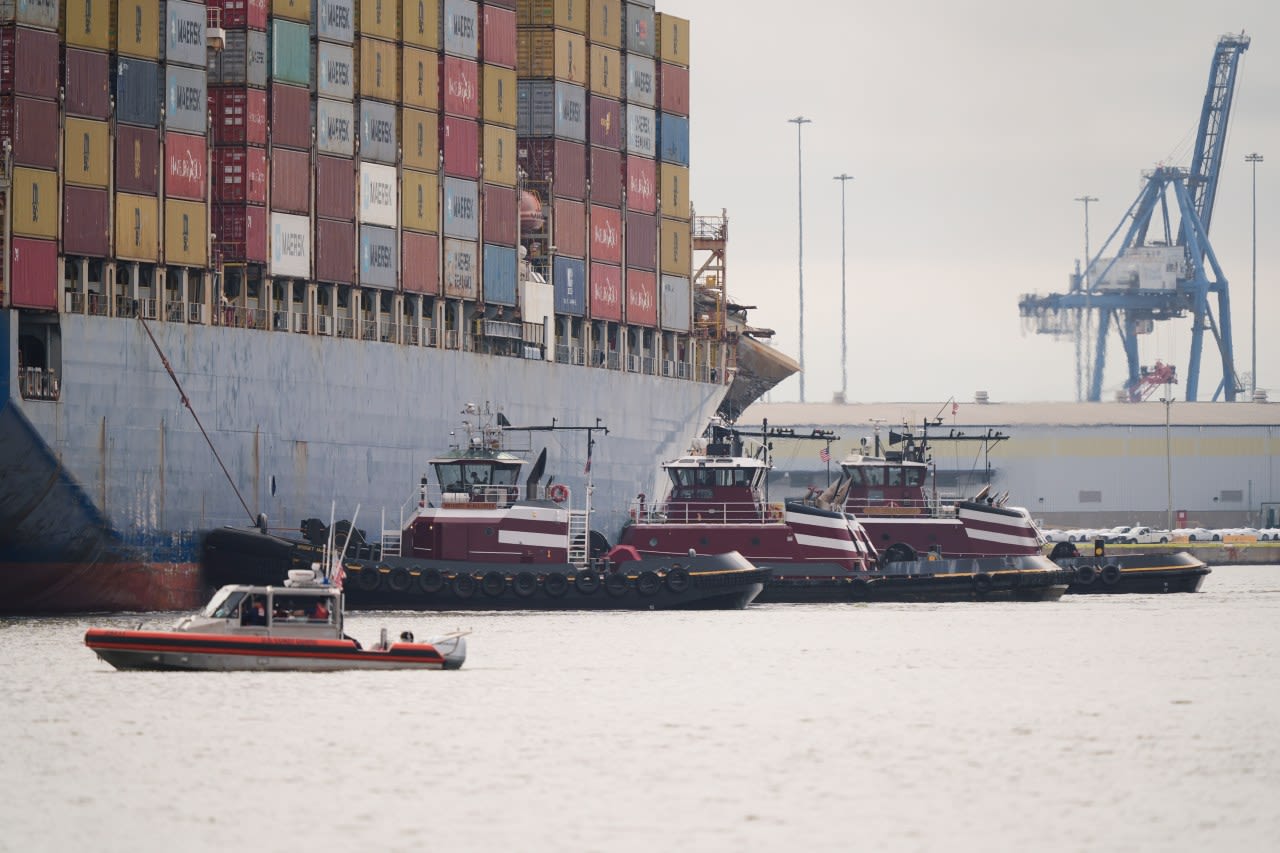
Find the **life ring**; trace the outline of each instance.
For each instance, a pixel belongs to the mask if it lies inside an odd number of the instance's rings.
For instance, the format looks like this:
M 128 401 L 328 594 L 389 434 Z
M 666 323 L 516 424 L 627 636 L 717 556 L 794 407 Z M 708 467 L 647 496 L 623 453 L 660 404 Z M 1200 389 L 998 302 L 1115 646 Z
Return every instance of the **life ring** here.
M 686 591 L 691 585 L 691 579 L 688 571 L 680 566 L 675 566 L 668 571 L 666 575 L 665 582 L 668 590 L 674 594 L 680 594 Z
M 477 584 L 475 578 L 471 575 L 467 573 L 460 573 L 452 580 L 452 589 L 455 595 L 461 599 L 469 599 L 474 595 Z
M 654 571 L 650 570 L 643 570 L 637 578 L 636 585 L 637 590 L 641 595 L 650 596 L 656 594 L 662 586 L 662 581 Z
M 380 585 L 382 580 L 382 576 L 378 567 L 374 566 L 366 566 L 361 568 L 357 577 L 357 584 L 359 589 L 368 592 L 376 591 Z
M 626 594 L 628 586 L 627 581 L 627 576 L 621 572 L 611 572 L 605 575 L 604 585 L 607 592 L 614 597 L 619 597 Z
M 600 581 L 598 576 L 594 571 L 586 570 L 578 572 L 575 578 L 574 584 L 579 593 L 586 595 L 591 595 L 600 587 Z
M 506 579 L 502 573 L 495 570 L 486 573 L 483 577 L 481 583 L 481 588 L 484 593 L 491 597 L 496 597 L 501 596 L 505 589 L 506 583 Z
M 554 502 L 558 503 L 562 503 L 568 499 L 569 495 L 569 491 L 568 487 L 561 483 L 557 483 L 550 486 L 547 491 L 548 498 Z
M 988 573 L 984 572 L 980 572 L 973 576 L 973 585 L 976 592 L 981 595 L 985 595 L 991 591 L 993 583 L 992 576 Z
M 1090 565 L 1083 565 L 1076 568 L 1075 576 L 1075 582 L 1086 586 L 1092 584 L 1096 577 L 1097 572 L 1094 566 Z
M 557 572 L 550 572 L 544 580 L 543 589 L 550 597 L 557 598 L 561 597 L 567 593 L 569 585 L 566 577 L 563 573 Z
M 537 589 L 537 578 L 531 571 L 521 571 L 514 578 L 512 584 L 515 594 L 520 597 L 528 597 L 533 595 Z
M 1111 585 L 1115 585 L 1121 578 L 1122 573 L 1120 568 L 1113 564 L 1108 564 L 1103 567 L 1100 575 L 1104 583 Z
M 419 586 L 424 593 L 431 594 L 439 592 L 444 587 L 444 579 L 441 573 L 438 569 L 432 568 L 422 572 L 419 576 Z

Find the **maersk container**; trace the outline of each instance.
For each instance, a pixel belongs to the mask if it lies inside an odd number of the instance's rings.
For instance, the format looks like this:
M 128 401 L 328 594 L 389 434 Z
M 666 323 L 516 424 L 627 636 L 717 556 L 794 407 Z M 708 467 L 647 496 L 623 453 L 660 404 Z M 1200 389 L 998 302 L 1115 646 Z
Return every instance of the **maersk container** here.
M 514 10 L 497 7 L 490 3 L 485 3 L 481 11 L 481 48 L 479 58 L 485 64 L 514 70 L 517 62 L 517 37 L 516 14 Z
M 282 146 L 308 150 L 311 144 L 311 100 L 309 90 L 304 86 L 291 86 L 275 83 L 270 88 L 271 104 L 270 140 L 273 146 Z
M 660 317 L 660 325 L 664 330 L 686 332 L 691 330 L 691 317 L 690 278 L 683 276 L 665 274 L 661 276 Z
M 617 49 L 622 47 L 623 27 L 621 0 L 588 0 L 588 38 L 590 42 Z
M 656 13 L 655 18 L 656 41 L 655 45 L 657 56 L 663 62 L 675 64 L 687 68 L 690 63 L 690 24 L 689 20 L 665 13 Z
M 406 230 L 421 232 L 434 233 L 439 230 L 439 179 L 436 174 L 408 169 L 402 169 L 401 174 L 401 227 Z M 405 266 L 406 272 L 408 268 L 407 262 Z
M 555 196 L 579 200 L 585 199 L 586 189 L 586 150 L 584 145 L 566 140 L 549 138 L 517 138 L 517 157 L 519 165 L 531 179 L 537 182 L 551 181 L 550 189 Z
M 439 238 L 436 234 L 414 233 L 406 231 L 402 233 L 402 265 L 401 284 L 405 291 L 427 294 L 437 294 L 439 290 L 440 270 L 440 251 Z
M 271 212 L 270 217 L 270 275 L 307 279 L 311 274 L 311 231 L 308 217 L 285 213 Z
M 592 202 L 612 207 L 620 207 L 622 203 L 622 190 L 623 178 L 621 153 L 615 149 L 592 146 L 589 151 L 589 170 L 590 176 L 589 197 Z
M 160 154 L 160 131 L 154 127 L 133 127 L 119 124 L 116 129 L 115 168 L 115 190 L 146 195 L 157 195 L 160 190 L 161 163 Z
M 575 258 L 586 258 L 587 230 L 586 210 L 584 202 L 561 198 L 555 198 L 553 205 L 553 231 L 552 238 L 558 254 Z
M 517 167 L 517 137 L 514 129 L 493 125 L 484 125 L 484 132 L 482 171 L 482 177 L 485 182 L 510 187 L 516 186 L 518 172 Z
M 393 228 L 397 226 L 399 210 L 398 199 L 398 178 L 395 166 L 365 162 L 359 162 L 359 197 L 358 218 L 361 223 L 385 226 Z
M 590 45 L 589 50 L 590 55 L 589 68 L 589 91 L 595 95 L 599 95 L 614 99 L 622 98 L 623 76 L 622 55 L 620 51 L 601 45 Z
M 589 251 L 591 260 L 620 264 L 622 260 L 623 239 L 622 226 L 622 213 L 620 209 L 607 207 L 600 205 L 592 205 L 590 212 L 590 240 Z
M 159 60 L 161 48 L 160 4 L 154 0 L 117 0 L 116 4 L 106 4 L 116 9 L 116 20 L 114 49 L 122 56 L 130 56 L 142 59 Z M 224 16 L 224 25 L 235 26 L 227 23 Z
M 219 88 L 211 91 L 210 96 L 212 111 L 214 145 L 241 144 L 265 145 L 267 141 L 268 112 L 266 91 L 252 88 Z
M 316 0 L 311 26 L 311 34 L 313 38 L 352 46 L 355 36 L 355 0 Z
M 518 36 L 517 71 L 521 78 L 551 78 L 584 86 L 587 82 L 587 70 L 588 54 L 584 35 L 558 29 L 536 28 L 522 30 Z
M 277 18 L 271 21 L 269 52 L 271 80 L 276 83 L 290 83 L 305 87 L 309 85 L 311 79 L 309 30 L 307 25 Z
M 164 241 L 165 263 L 170 265 L 203 268 L 208 267 L 208 236 L 209 232 L 206 206 L 201 202 L 167 199 L 165 203 L 164 220 Z
M 215 201 L 223 203 L 244 202 L 261 205 L 266 203 L 268 182 L 265 148 L 244 145 L 233 148 L 218 148 L 214 149 L 212 186 Z
M 274 19 L 285 19 L 306 23 L 310 22 L 314 0 L 271 0 L 271 14 Z
M 657 270 L 657 249 L 658 241 L 656 215 L 628 211 L 626 215 L 625 254 L 627 268 L 632 269 L 640 269 L 652 271 Z
M 481 118 L 486 125 L 492 124 L 515 129 L 518 120 L 517 99 L 517 76 L 514 70 L 490 65 L 482 65 L 482 105 Z
M 559 81 L 537 80 L 519 80 L 517 86 L 517 132 L 523 136 L 555 136 L 583 143 L 586 138 L 586 91 L 584 87 Z
M 477 61 L 445 55 L 441 62 L 441 76 L 443 84 L 443 110 L 446 114 L 469 118 L 479 118 L 480 113 L 479 68 Z
M 13 164 L 57 170 L 59 149 L 58 137 L 59 121 L 57 102 L 24 97 L 0 96 L 0 138 L 12 144 Z M 74 147 L 69 147 L 67 157 L 75 156 L 77 161 L 68 163 L 68 168 L 76 167 L 82 154 L 82 141 L 77 135 Z M 68 118 L 68 125 L 82 120 Z M 106 127 L 104 122 L 92 122 L 100 127 Z M 96 145 L 98 141 L 96 134 L 94 140 L 87 144 Z
M 399 136 L 397 130 L 397 107 L 393 104 L 361 99 L 358 104 L 360 118 L 359 133 L 360 144 L 359 155 L 361 160 L 395 164 L 399 142 Z
M 627 1 L 624 5 L 625 50 L 629 53 L 651 57 L 655 56 L 655 14 L 652 4 L 646 5 Z
M 319 41 L 314 43 L 314 77 L 311 88 L 320 96 L 345 101 L 352 101 L 355 95 L 354 78 L 354 53 L 352 46 Z
M 628 105 L 655 107 L 657 94 L 655 64 L 651 57 L 628 54 L 625 62 L 626 74 L 625 95 Z
M 121 193 L 116 193 L 115 200 L 114 253 L 118 259 L 152 262 L 157 262 L 159 258 L 159 202 L 156 197 Z
M 341 221 L 318 218 L 315 224 L 315 276 L 318 281 L 339 284 L 351 284 L 355 283 L 356 225 L 350 220 Z
M 59 272 L 57 241 L 14 237 L 12 241 L 12 250 L 10 272 L 12 282 L 8 294 L 8 304 L 14 307 L 53 310 L 58 310 L 58 294 L 61 286 Z
M 266 31 L 269 13 L 269 0 L 208 0 L 208 8 L 220 8 L 222 12 L 222 24 L 227 30 L 247 28 Z M 126 2 L 146 2 L 146 0 L 119 0 L 122 4 Z
M 215 245 L 222 254 L 224 260 L 264 263 L 268 260 L 268 216 L 264 206 L 250 204 L 232 204 L 228 205 L 216 205 L 213 209 L 213 225 L 212 232 L 215 236 Z
M 671 219 L 664 216 L 660 218 L 659 268 L 661 272 L 673 275 L 689 276 L 691 272 L 692 256 L 692 247 L 690 223 L 688 219 L 681 220 Z
M 621 116 L 622 104 L 618 101 L 594 95 L 589 98 L 588 124 L 590 145 L 621 150 L 624 138 L 623 122 Z
M 205 136 L 167 132 L 165 136 L 165 193 L 167 197 L 204 201 L 209 184 L 207 172 L 207 141 Z
M 623 318 L 622 306 L 623 302 L 622 272 L 620 266 L 593 261 L 589 265 L 590 297 L 588 303 L 589 316 L 593 319 L 620 322 Z
M 207 128 L 208 108 L 206 70 L 168 64 L 166 68 L 166 108 L 165 125 L 167 129 L 204 134 Z
M 363 224 L 359 227 L 359 284 L 366 286 L 395 289 L 398 281 L 398 243 L 395 229 Z
M 656 115 L 653 109 L 647 107 L 625 104 L 624 109 L 627 131 L 624 149 L 629 156 L 652 158 L 656 155 Z
M 370 98 L 397 103 L 400 99 L 400 77 L 401 71 L 398 47 L 392 43 L 362 36 L 358 40 L 358 71 L 357 90 L 361 98 Z
M 350 102 L 317 98 L 315 102 L 315 117 L 316 147 L 318 151 L 344 156 L 349 158 L 354 156 L 355 148 L 355 130 L 354 105 Z
M 657 327 L 658 317 L 658 304 L 655 272 L 635 269 L 628 269 L 624 285 L 626 314 L 625 319 L 627 323 L 652 328 Z
M 403 43 L 408 46 L 433 50 L 438 50 L 440 45 L 441 20 L 440 0 L 397 0 L 401 8 L 401 35 Z
M 441 7 L 441 28 L 444 53 L 474 59 L 478 57 L 478 7 L 475 0 L 443 0 Z
M 659 169 L 661 214 L 664 216 L 688 220 L 692 213 L 689 183 L 689 171 L 688 167 L 670 163 L 661 163 Z
M 678 164 L 684 166 L 689 166 L 689 121 L 687 117 L 661 113 L 658 140 L 658 159 L 664 162 Z
M 231 30 L 226 33 L 224 50 L 211 54 L 208 65 L 209 79 L 214 83 L 252 86 L 265 89 L 268 82 L 267 55 L 268 51 L 268 40 L 265 32 L 254 30 Z
M 434 172 L 439 169 L 440 145 L 439 118 L 436 113 L 413 109 L 405 108 L 401 110 L 402 165 L 408 168 Z
M 519 240 L 519 209 L 516 190 L 513 188 L 486 184 L 483 188 L 483 206 L 482 237 L 485 243 L 513 247 L 517 245 Z
M 357 31 L 362 35 L 394 42 L 400 39 L 400 11 L 399 4 L 393 0 L 357 0 Z
M 525 0 L 518 5 L 521 16 L 520 24 L 543 27 L 554 27 L 585 34 L 587 26 L 587 4 L 582 0 Z
M 316 156 L 316 216 L 353 221 L 355 217 L 356 179 L 352 160 L 342 157 Z
M 85 257 L 106 257 L 110 251 L 109 230 L 109 218 L 110 200 L 107 189 L 73 186 L 65 186 L 63 198 L 62 249 L 64 254 Z
M 115 79 L 115 114 L 118 122 L 140 125 L 154 128 L 159 126 L 162 98 L 157 96 L 163 90 L 159 64 L 152 61 L 121 57 L 117 60 Z
M 661 63 L 658 69 L 658 101 L 660 110 L 664 113 L 688 117 L 690 110 L 689 71 L 685 68 L 667 63 Z
M 59 24 L 60 4 L 55 0 L 0 0 L 0 25 L 9 24 L 16 24 L 50 30 L 56 30 Z
M 447 297 L 475 300 L 479 294 L 477 243 L 446 237 L 443 241 L 443 266 L 444 270 L 442 294 Z
M 162 60 L 167 64 L 179 64 L 205 69 L 207 56 L 206 25 L 207 15 L 205 6 L 185 0 L 168 0 L 165 4 L 165 37 L 162 42 L 163 51 Z
M 112 25 L 111 4 L 92 0 L 65 0 L 62 4 L 62 23 L 60 27 L 66 46 L 86 48 L 94 50 L 106 51 L 112 48 Z
M 437 53 L 420 48 L 405 46 L 402 50 L 402 62 L 401 95 L 403 103 L 407 106 L 435 110 L 439 108 L 439 58 Z
M 583 317 L 585 313 L 587 287 L 586 268 L 584 260 L 557 255 L 553 258 L 552 269 L 555 309 L 556 313 Z
M 277 148 L 272 151 L 270 167 L 270 207 L 272 211 L 302 214 L 308 214 L 311 208 L 310 176 L 311 172 L 310 155 L 307 151 L 299 151 L 283 148 Z
M 508 306 L 515 306 L 517 302 L 517 253 L 515 247 L 492 245 L 486 243 L 483 247 L 483 298 L 486 303 Z
M 106 53 L 68 48 L 65 52 L 64 66 L 65 70 L 65 111 L 69 115 L 100 119 L 110 118 L 110 57 Z
M 657 194 L 657 179 L 655 161 L 637 156 L 625 156 L 626 189 L 626 210 L 652 214 L 656 212 Z
M 479 214 L 478 185 L 475 181 L 456 178 L 446 177 L 443 183 L 443 232 L 445 236 L 469 240 L 477 240 L 479 232 Z
M 446 175 L 463 178 L 478 179 L 480 174 L 479 153 L 480 148 L 479 123 L 473 120 L 450 116 L 445 116 L 442 120 L 442 138 L 443 170 Z
M 0 94 L 14 94 L 40 98 L 57 98 L 59 89 L 59 39 L 56 33 L 22 27 L 7 27 L 0 30 Z

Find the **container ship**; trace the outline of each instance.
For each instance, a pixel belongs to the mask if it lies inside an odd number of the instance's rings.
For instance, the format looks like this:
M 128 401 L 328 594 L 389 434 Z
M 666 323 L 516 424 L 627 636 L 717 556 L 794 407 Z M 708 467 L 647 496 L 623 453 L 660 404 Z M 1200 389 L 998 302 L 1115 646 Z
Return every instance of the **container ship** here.
M 618 531 L 629 495 L 657 486 L 659 460 L 677 453 L 714 413 L 739 412 L 795 366 L 764 344 L 725 295 L 726 217 L 695 218 L 689 188 L 689 23 L 640 0 L 507 0 L 0 0 L 0 139 L 3 145 L 3 279 L 0 290 L 0 612 L 190 609 L 203 597 L 197 564 L 201 531 L 230 523 L 287 529 L 337 503 L 341 514 L 362 506 L 371 526 L 390 495 L 408 495 L 466 405 L 493 406 L 512 424 L 607 424 L 594 456 L 595 529 Z M 582 433 L 548 434 L 548 474 L 573 487 L 584 483 Z

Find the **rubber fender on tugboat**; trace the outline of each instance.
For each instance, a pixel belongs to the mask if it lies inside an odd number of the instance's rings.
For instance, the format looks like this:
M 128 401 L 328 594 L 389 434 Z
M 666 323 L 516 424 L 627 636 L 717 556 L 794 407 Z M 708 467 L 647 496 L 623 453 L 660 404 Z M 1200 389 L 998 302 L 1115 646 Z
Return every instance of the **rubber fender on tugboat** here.
M 604 585 L 607 592 L 616 597 L 624 595 L 627 591 L 627 576 L 621 572 L 610 572 L 605 575 Z
M 599 575 L 593 570 L 581 570 L 576 575 L 574 583 L 578 592 L 584 595 L 590 595 L 596 592 L 600 585 Z
M 1113 564 L 1107 564 L 1102 569 L 1100 575 L 1104 583 L 1110 585 L 1114 585 L 1120 580 L 1122 572 L 1118 566 Z
M 423 592 L 429 594 L 433 594 L 439 592 L 444 586 L 445 581 L 441 573 L 438 569 L 432 568 L 422 572 L 419 577 L 419 585 Z
M 993 582 L 992 576 L 988 573 L 984 572 L 980 572 L 973 576 L 973 584 L 975 591 L 979 594 L 985 594 L 991 591 Z
M 461 599 L 470 599 L 476 591 L 477 583 L 474 577 L 468 573 L 458 573 L 452 582 L 452 588 L 455 595 Z
M 1077 567 L 1075 574 L 1075 582 L 1084 585 L 1089 585 L 1093 583 L 1096 577 L 1097 572 L 1094 566 L 1090 565 L 1084 565 Z
M 851 595 L 856 600 L 863 600 L 869 597 L 871 589 L 871 581 L 865 578 L 854 578 L 851 582 Z
M 382 578 L 380 570 L 377 566 L 363 566 L 357 577 L 357 584 L 358 588 L 364 591 L 371 592 L 377 590 L 381 583 Z
M 560 572 L 551 572 L 544 579 L 543 589 L 550 597 L 557 598 L 561 597 L 567 593 L 569 586 L 566 576 Z
M 505 589 L 506 584 L 506 580 L 502 573 L 495 570 L 486 573 L 483 577 L 481 584 L 481 589 L 487 595 L 493 597 L 501 596 Z
M 390 590 L 399 593 L 407 592 L 411 586 L 412 578 L 407 568 L 403 567 L 396 567 L 389 572 L 388 579 L 388 586 Z
M 526 571 L 521 571 L 515 577 L 512 584 L 515 595 L 522 597 L 528 597 L 533 595 L 537 589 L 537 578 L 532 572 Z
M 650 570 L 644 570 L 638 575 L 636 583 L 637 590 L 641 595 L 650 596 L 656 594 L 662 586 L 662 581 L 654 571 Z
M 686 591 L 691 585 L 691 579 L 688 571 L 679 565 L 673 567 L 667 572 L 665 582 L 668 590 L 674 594 L 680 594 Z

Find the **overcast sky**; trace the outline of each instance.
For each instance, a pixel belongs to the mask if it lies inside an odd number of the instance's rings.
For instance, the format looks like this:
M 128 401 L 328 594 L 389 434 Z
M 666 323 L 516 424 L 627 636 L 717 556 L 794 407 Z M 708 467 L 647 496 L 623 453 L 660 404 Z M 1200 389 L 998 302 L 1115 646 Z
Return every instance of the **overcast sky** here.
M 735 300 L 757 306 L 751 320 L 776 329 L 775 345 L 798 358 L 797 128 L 786 120 L 801 114 L 813 121 L 803 128 L 805 398 L 828 402 L 841 385 L 841 172 L 856 177 L 846 185 L 848 398 L 855 401 L 971 399 L 981 389 L 995 401 L 1075 400 L 1075 345 L 1024 330 L 1017 308 L 1020 294 L 1066 292 L 1073 264 L 1084 255 L 1084 206 L 1073 198 L 1096 196 L 1089 210 L 1093 252 L 1117 226 L 1142 187 L 1142 172 L 1160 164 L 1188 166 L 1217 38 L 1243 31 L 1253 39 L 1241 62 L 1210 238 L 1230 285 L 1237 373 L 1248 374 L 1251 360 L 1251 168 L 1243 158 L 1254 150 L 1267 158 L 1258 168 L 1258 385 L 1280 401 L 1280 137 L 1280 4 L 1273 0 L 1183 0 L 1041 4 L 1022 0 L 782 3 L 759 0 L 659 0 L 658 9 L 691 19 L 691 184 L 698 213 L 729 213 L 728 286 Z M 1191 345 L 1190 324 L 1167 321 L 1139 340 L 1142 362 L 1171 361 L 1185 378 Z M 1216 347 L 1206 334 L 1198 397 L 1209 400 L 1222 377 Z M 1112 334 L 1102 395 L 1110 400 L 1126 378 L 1120 339 Z M 770 394 L 774 402 L 799 399 L 799 381 L 793 377 Z

